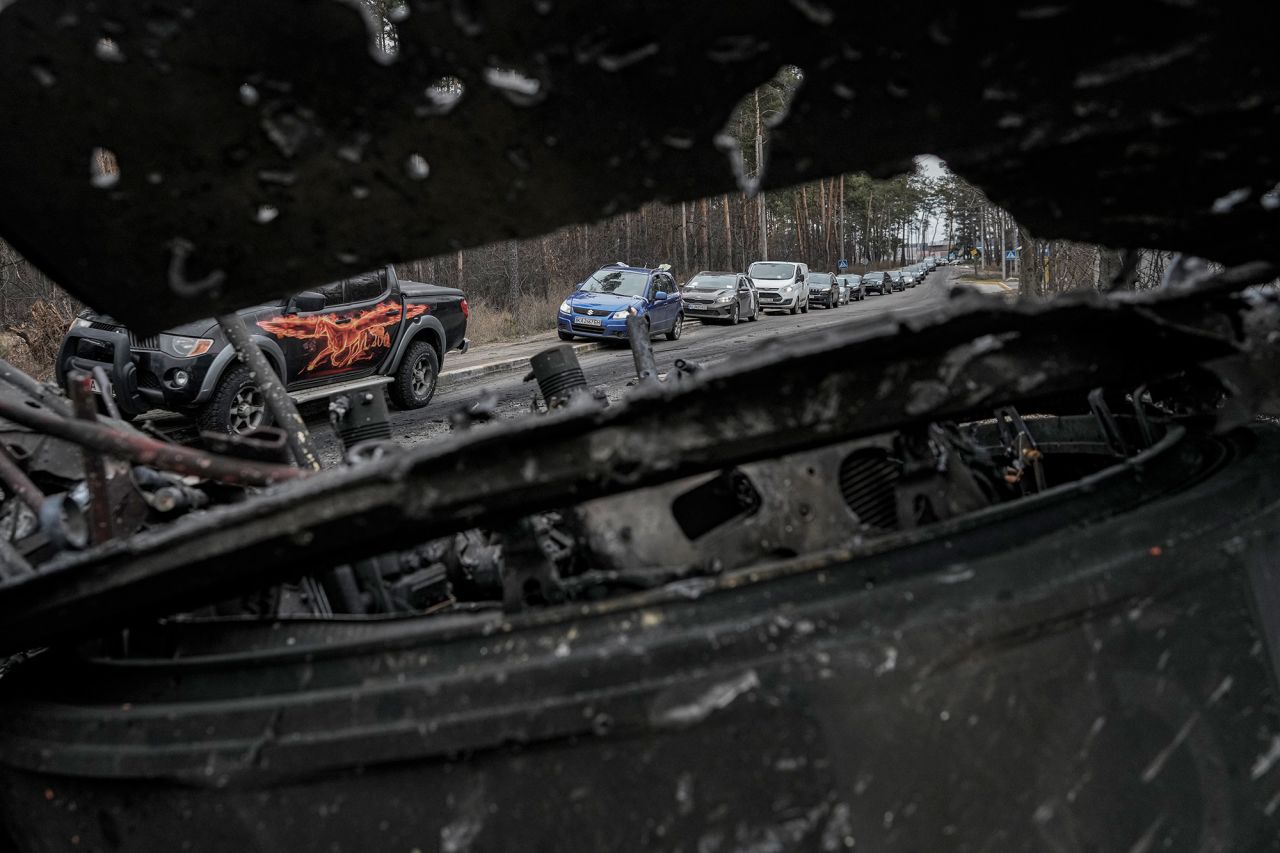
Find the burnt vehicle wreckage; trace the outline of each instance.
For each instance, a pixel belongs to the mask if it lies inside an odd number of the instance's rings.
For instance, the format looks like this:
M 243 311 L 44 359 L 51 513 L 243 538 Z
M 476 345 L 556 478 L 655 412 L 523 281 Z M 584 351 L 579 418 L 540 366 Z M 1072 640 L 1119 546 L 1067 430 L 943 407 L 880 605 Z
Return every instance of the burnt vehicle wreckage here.
M 858 28 L 824 4 L 533 4 L 494 12 L 473 3 L 411 3 L 395 16 L 396 55 L 372 57 L 360 15 L 342 2 L 74 4 L 0 3 L 0 108 L 13 122 L 0 143 L 0 233 L 78 296 L 143 333 L 213 315 L 254 372 L 271 375 L 232 310 L 385 259 L 415 257 L 632 209 L 644 200 L 720 193 L 740 178 L 714 138 L 739 100 L 789 61 L 807 74 L 788 119 L 772 129 L 769 186 L 854 168 L 888 175 L 931 149 L 1041 235 L 1180 250 L 1225 266 L 1178 263 L 1159 292 L 1001 305 L 961 296 L 940 316 L 866 330 L 833 329 L 716 367 L 662 366 L 642 335 L 632 335 L 639 386 L 607 406 L 565 349 L 534 358 L 542 414 L 468 430 L 486 407 L 459 412 L 449 440 L 406 451 L 385 443 L 377 402 L 356 393 L 330 404 L 349 457 L 326 471 L 282 389 L 262 383 L 281 428 L 188 449 L 96 411 L 89 375 L 73 375 L 67 397 L 0 363 L 0 652 L 12 656 L 0 684 L 0 826 L 15 849 L 744 849 L 1275 850 L 1280 766 L 1280 431 L 1255 415 L 1276 410 L 1277 303 L 1239 294 L 1277 276 L 1280 82 L 1259 6 L 1139 4 L 1100 38 L 1090 4 L 1001 5 L 978 17 L 932 2 L 914 10 L 859 8 Z M 115 154 L 121 174 L 90 182 L 85 167 L 95 146 Z M 853 141 L 837 130 L 856 106 L 885 130 Z M 457 77 L 462 98 L 440 96 L 440 77 Z M 252 215 L 258 203 L 279 213 L 265 226 Z

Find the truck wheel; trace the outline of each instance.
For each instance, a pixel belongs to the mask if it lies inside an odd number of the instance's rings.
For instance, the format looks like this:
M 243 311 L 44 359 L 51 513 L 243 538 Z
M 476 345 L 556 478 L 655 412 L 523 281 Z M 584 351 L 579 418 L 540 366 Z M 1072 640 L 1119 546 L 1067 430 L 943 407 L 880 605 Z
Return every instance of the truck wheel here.
M 416 409 L 427 405 L 434 394 L 439 372 L 439 359 L 434 349 L 428 342 L 420 340 L 411 344 L 395 374 L 394 380 L 389 387 L 390 398 L 399 409 Z
M 265 397 L 254 380 L 247 365 L 237 364 L 222 376 L 210 400 L 197 412 L 196 419 L 199 430 L 218 433 L 242 435 L 271 424 L 271 416 L 266 407 Z

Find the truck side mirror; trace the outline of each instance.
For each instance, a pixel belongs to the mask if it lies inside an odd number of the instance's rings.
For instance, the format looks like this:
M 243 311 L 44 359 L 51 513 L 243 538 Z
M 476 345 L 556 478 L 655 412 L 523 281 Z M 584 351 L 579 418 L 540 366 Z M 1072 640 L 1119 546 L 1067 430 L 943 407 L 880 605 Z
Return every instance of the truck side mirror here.
M 304 291 L 291 297 L 286 304 L 285 313 L 290 314 L 313 312 L 321 310 L 325 307 L 325 298 L 322 294 L 315 291 Z

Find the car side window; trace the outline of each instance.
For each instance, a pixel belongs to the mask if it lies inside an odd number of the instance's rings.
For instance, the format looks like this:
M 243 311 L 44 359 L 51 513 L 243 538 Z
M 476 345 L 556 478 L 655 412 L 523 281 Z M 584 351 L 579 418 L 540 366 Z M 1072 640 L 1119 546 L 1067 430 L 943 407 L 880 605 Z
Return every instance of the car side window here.
M 341 305 L 343 301 L 344 282 L 338 281 L 316 288 L 316 292 L 320 293 L 324 298 L 324 303 L 326 308 Z
M 385 270 L 380 272 L 354 277 L 346 280 L 345 300 L 349 303 L 362 302 L 377 299 L 386 290 L 385 279 Z

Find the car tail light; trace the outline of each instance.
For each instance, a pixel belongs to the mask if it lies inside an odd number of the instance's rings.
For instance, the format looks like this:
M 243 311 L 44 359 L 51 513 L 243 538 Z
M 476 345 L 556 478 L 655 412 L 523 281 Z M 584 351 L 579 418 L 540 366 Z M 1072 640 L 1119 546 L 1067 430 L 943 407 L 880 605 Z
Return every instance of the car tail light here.
M 465 318 L 469 318 L 469 306 L 467 301 L 464 297 L 460 303 L 462 312 Z

